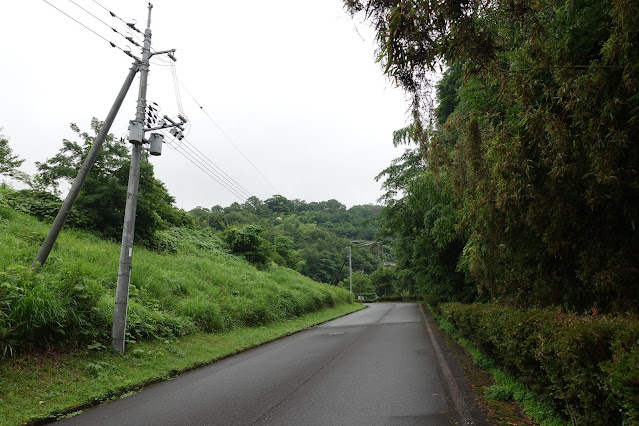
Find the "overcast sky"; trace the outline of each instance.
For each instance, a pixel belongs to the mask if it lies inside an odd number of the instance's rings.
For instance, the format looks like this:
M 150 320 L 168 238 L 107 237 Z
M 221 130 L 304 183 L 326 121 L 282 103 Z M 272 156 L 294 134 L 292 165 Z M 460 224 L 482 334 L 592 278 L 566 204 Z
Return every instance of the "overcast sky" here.
M 341 0 L 307 0 L 181 1 L 155 0 L 152 15 L 153 50 L 177 49 L 177 76 L 190 93 L 181 88 L 182 108 L 190 123 L 186 140 L 252 195 L 264 200 L 278 193 L 290 199 L 313 201 L 336 199 L 347 206 L 374 203 L 382 192 L 374 177 L 401 153 L 392 146 L 392 132 L 406 125 L 408 116 L 405 95 L 386 78 L 376 61 L 373 31 L 359 17 L 352 19 L 343 8 Z M 92 116 L 104 121 L 133 60 L 41 0 L 5 3 L 0 19 L 0 37 L 3 45 L 0 72 L 0 126 L 14 151 L 26 160 L 22 170 L 33 174 L 35 161 L 44 161 L 59 151 L 63 138 L 73 138 L 69 122 L 88 130 Z M 240 200 L 166 143 L 162 156 L 152 158 L 157 178 L 164 182 L 180 208 L 190 209 L 197 206 L 229 205 Z M 146 25 L 146 1 L 140 0 L 46 0 L 125 49 L 127 41 L 74 4 L 75 2 L 128 37 L 126 26 L 100 7 L 99 3 L 129 23 L 135 20 L 142 31 Z M 179 111 L 170 67 L 152 58 L 147 99 L 159 103 L 163 115 L 175 116 Z M 136 79 L 110 132 L 118 136 L 125 136 L 129 120 L 134 119 L 139 80 Z M 219 128 L 198 106 L 197 99 Z

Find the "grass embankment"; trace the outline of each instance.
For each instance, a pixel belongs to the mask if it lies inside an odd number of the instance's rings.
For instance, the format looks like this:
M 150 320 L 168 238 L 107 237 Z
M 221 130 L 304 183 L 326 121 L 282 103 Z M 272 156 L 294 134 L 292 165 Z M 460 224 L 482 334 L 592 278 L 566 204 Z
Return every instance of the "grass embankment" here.
M 129 354 L 122 359 L 106 349 L 109 345 L 120 246 L 80 231 L 66 231 L 61 234 L 45 266 L 37 274 L 28 268 L 48 230 L 48 225 L 3 205 L 0 199 L 0 355 L 5 357 L 0 363 L 0 421 L 12 422 L 45 415 L 112 393 L 156 377 L 166 376 L 169 372 L 212 360 L 356 309 L 350 292 L 313 281 L 293 271 L 275 266 L 261 272 L 247 262 L 228 254 L 218 238 L 198 231 L 178 229 L 166 233 L 163 238 L 171 239 L 178 252 L 174 254 L 160 254 L 135 247 L 131 280 L 127 333 Z M 300 316 L 325 309 L 330 310 L 307 318 Z M 75 383 L 90 383 L 90 388 L 82 388 Z

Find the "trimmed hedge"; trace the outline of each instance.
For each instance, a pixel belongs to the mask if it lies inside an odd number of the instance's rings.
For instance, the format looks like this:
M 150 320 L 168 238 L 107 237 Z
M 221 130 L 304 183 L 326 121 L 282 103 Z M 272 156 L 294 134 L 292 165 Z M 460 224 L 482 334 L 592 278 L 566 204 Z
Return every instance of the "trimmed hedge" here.
M 565 420 L 574 424 L 602 425 L 617 424 L 639 424 L 639 319 L 631 316 L 575 315 L 558 310 L 518 309 L 494 305 L 449 303 L 440 305 L 438 309 L 443 317 L 453 324 L 460 336 L 466 338 L 494 360 L 498 366 L 550 402 Z
M 419 295 L 393 295 L 391 296 L 381 296 L 376 299 L 376 301 L 381 302 L 417 302 L 423 300 L 423 296 Z

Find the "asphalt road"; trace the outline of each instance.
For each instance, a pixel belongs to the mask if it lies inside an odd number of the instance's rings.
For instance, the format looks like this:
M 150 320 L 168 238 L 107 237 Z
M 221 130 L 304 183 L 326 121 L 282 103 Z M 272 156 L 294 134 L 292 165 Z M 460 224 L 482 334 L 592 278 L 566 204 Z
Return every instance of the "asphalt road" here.
M 302 332 L 148 388 L 137 394 L 92 409 L 83 414 L 63 421 L 67 425 L 222 425 L 272 424 L 277 425 L 329 425 L 333 424 L 366 425 L 388 424 L 393 425 L 449 425 L 453 423 L 440 380 L 435 356 L 416 304 L 372 304 L 367 309 Z

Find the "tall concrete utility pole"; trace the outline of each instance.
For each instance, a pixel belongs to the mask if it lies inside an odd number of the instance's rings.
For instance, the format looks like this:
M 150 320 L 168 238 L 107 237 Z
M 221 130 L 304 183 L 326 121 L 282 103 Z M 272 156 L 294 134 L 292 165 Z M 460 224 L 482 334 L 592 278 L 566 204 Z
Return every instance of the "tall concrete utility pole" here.
M 178 127 L 182 129 L 181 124 L 185 124 L 185 119 L 180 116 L 182 123 L 176 123 L 167 117 L 163 117 L 172 124 L 164 124 L 151 129 L 145 129 L 146 96 L 149 67 L 149 59 L 154 55 L 166 53 L 173 60 L 174 49 L 160 52 L 151 52 L 151 13 L 153 6 L 149 2 L 147 26 L 144 35 L 144 41 L 140 66 L 140 82 L 135 121 L 130 121 L 129 132 L 129 141 L 133 145 L 132 150 L 122 240 L 114 308 L 112 335 L 112 347 L 118 352 L 123 354 L 125 350 L 125 342 L 126 322 L 133 249 L 134 234 L 140 174 L 140 164 L 143 147 L 145 131 L 149 130 Z M 161 139 L 161 135 L 152 133 L 152 137 L 157 137 Z M 182 135 L 176 130 L 176 135 Z M 184 136 L 176 136 L 180 139 Z
M 115 100 L 79 171 L 55 219 L 33 262 L 31 269 L 44 265 L 59 234 L 83 185 L 92 167 L 107 136 L 113 122 L 132 83 L 139 68 L 139 64 L 137 59 L 133 64 L 118 95 Z
M 132 145 L 131 160 L 124 219 L 122 239 L 114 309 L 112 333 L 112 345 L 115 350 L 123 354 L 125 350 L 125 337 L 130 278 L 136 213 L 139 185 L 140 165 L 142 149 L 142 143 L 144 139 L 144 128 L 149 60 L 151 56 L 151 13 L 153 5 L 149 2 L 147 26 L 144 34 L 143 53 L 140 65 L 140 83 L 135 120 L 130 123 L 130 131 L 129 140 Z

